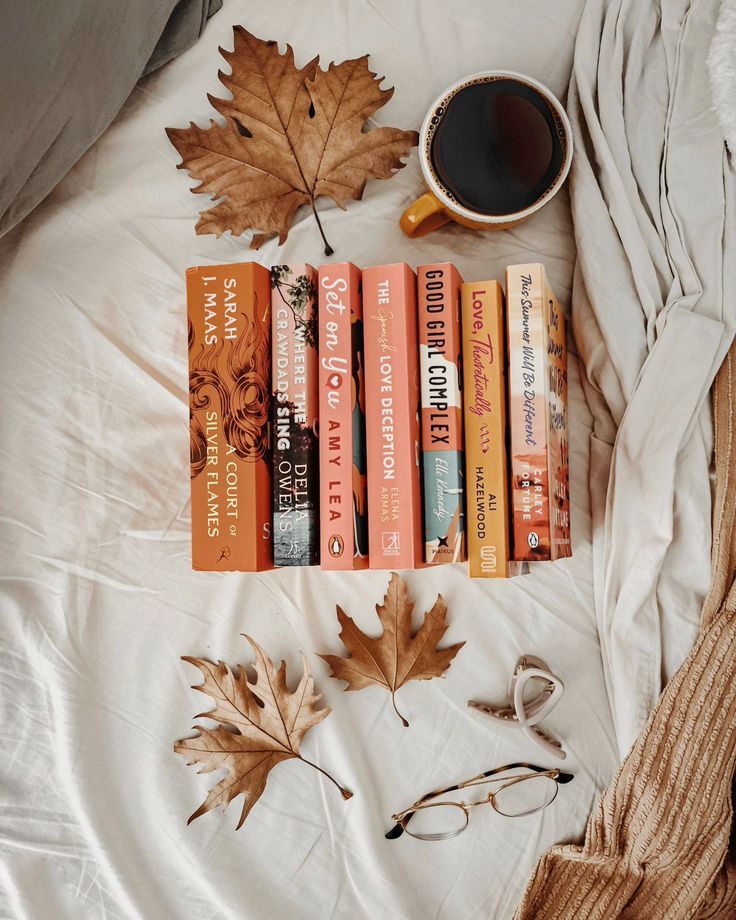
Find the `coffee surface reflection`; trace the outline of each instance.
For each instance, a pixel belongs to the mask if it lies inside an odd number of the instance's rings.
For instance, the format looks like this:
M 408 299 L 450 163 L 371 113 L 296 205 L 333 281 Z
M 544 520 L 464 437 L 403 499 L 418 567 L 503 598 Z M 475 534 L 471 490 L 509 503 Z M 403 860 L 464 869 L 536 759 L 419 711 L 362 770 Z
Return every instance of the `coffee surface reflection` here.
M 500 78 L 466 85 L 457 90 L 445 105 L 437 108 L 431 121 L 430 134 L 430 159 L 437 180 L 458 203 L 471 210 L 488 215 L 515 214 L 534 204 L 554 185 L 565 160 L 564 132 L 560 130 L 555 114 L 544 96 L 532 87 L 516 79 Z

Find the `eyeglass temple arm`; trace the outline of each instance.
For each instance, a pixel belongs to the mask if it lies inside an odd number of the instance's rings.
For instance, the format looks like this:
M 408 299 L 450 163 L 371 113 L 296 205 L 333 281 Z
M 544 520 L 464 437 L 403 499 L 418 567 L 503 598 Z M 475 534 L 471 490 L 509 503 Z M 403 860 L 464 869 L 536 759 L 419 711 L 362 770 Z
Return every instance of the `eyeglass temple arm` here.
M 506 772 L 510 770 L 522 768 L 529 769 L 537 773 L 547 773 L 551 769 L 524 762 L 516 762 L 485 772 L 452 788 L 462 788 L 497 774 Z M 557 777 L 557 781 L 561 783 L 565 783 L 569 782 L 574 778 L 573 774 L 564 773 L 560 771 Z M 449 790 L 441 790 L 444 792 Z
M 436 796 L 461 789 L 494 775 L 514 769 L 523 768 L 530 769 L 537 773 L 544 773 L 549 772 L 548 768 L 541 767 L 523 762 L 516 762 L 484 772 L 466 781 L 441 789 L 435 790 L 426 794 L 419 799 L 408 809 L 402 813 L 406 816 L 403 820 L 407 823 L 413 817 L 415 808 Z M 398 822 L 384 835 L 388 839 L 396 839 L 404 833 L 404 827 Z M 556 781 L 562 784 L 568 783 L 574 778 L 573 774 L 559 771 Z

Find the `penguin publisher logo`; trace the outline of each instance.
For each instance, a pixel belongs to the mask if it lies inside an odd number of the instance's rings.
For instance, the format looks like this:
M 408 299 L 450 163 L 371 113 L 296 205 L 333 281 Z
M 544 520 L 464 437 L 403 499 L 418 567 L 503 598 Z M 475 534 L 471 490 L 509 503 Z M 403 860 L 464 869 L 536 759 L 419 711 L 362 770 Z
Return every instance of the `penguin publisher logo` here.
M 539 544 L 539 538 L 537 532 L 531 531 L 528 536 L 528 544 L 531 549 L 536 549 Z
M 344 541 L 340 535 L 334 534 L 329 539 L 328 546 L 330 555 L 334 558 L 338 558 L 343 554 L 344 548 Z

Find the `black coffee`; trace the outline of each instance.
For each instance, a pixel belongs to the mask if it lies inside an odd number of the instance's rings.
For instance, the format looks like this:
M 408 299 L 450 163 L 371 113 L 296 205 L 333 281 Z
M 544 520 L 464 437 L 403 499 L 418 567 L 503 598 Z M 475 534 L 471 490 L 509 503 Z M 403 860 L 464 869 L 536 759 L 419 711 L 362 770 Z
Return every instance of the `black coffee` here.
M 432 123 L 436 126 L 431 139 L 431 161 L 439 181 L 460 204 L 474 211 L 489 215 L 504 215 L 521 211 L 533 204 L 553 185 L 563 165 L 565 150 L 555 114 L 544 97 L 530 86 L 509 78 L 500 78 L 484 83 L 471 84 L 460 89 L 445 106 L 437 108 Z

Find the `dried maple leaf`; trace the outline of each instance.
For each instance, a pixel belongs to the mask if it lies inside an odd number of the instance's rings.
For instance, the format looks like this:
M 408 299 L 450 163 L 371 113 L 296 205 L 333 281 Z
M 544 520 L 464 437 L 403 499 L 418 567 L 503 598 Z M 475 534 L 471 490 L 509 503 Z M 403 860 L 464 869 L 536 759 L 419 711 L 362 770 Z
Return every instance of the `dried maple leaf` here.
M 413 637 L 411 624 L 413 605 L 408 601 L 406 583 L 393 572 L 383 604 L 376 604 L 376 610 L 384 632 L 379 638 L 369 637 L 359 629 L 353 620 L 337 605 L 337 617 L 341 627 L 340 638 L 350 653 L 347 658 L 331 655 L 320 655 L 331 666 L 331 677 L 347 681 L 346 690 L 360 690 L 376 684 L 385 687 L 391 694 L 393 705 L 403 724 L 408 727 L 408 723 L 395 706 L 395 692 L 410 680 L 442 676 L 459 650 L 466 643 L 462 642 L 440 649 L 436 648 L 447 629 L 446 617 L 447 609 L 444 599 L 439 594 L 433 608 L 427 613 L 418 632 Z
M 180 166 L 202 182 L 191 191 L 222 199 L 215 207 L 202 212 L 195 231 L 220 235 L 228 229 L 236 236 L 251 228 L 262 231 L 253 236 L 252 249 L 276 234 L 283 244 L 297 208 L 310 204 L 325 244 L 325 254 L 332 255 L 314 206 L 317 196 L 329 196 L 343 209 L 349 199 L 361 199 L 367 179 L 390 178 L 418 140 L 417 132 L 385 127 L 364 131 L 365 122 L 392 97 L 393 89 L 380 89 L 381 79 L 368 69 L 368 56 L 330 65 L 327 71 L 319 70 L 317 57 L 297 70 L 291 46 L 281 55 L 276 42 L 260 40 L 239 26 L 234 27 L 234 51 L 219 50 L 232 69 L 230 74 L 218 73 L 220 80 L 233 96 L 230 100 L 208 97 L 213 107 L 227 119 L 224 125 L 214 121 L 205 129 L 193 123 L 182 129 L 166 128 L 168 137 L 182 157 Z
M 222 661 L 215 664 L 206 660 L 188 657 L 182 658 L 200 669 L 205 682 L 192 687 L 213 699 L 215 708 L 194 717 L 211 719 L 221 723 L 214 731 L 196 725 L 199 735 L 175 742 L 174 751 L 190 757 L 189 764 L 203 765 L 198 772 L 205 773 L 220 768 L 226 768 L 229 774 L 214 786 L 203 803 L 190 817 L 187 823 L 220 805 L 225 809 L 236 796 L 244 794 L 245 800 L 237 827 L 241 826 L 255 803 L 263 792 L 271 769 L 282 761 L 296 758 L 315 768 L 335 784 L 347 800 L 353 794 L 342 787 L 324 770 L 301 755 L 298 747 L 307 731 L 330 714 L 329 708 L 316 711 L 315 705 L 321 697 L 315 690 L 308 663 L 303 654 L 304 673 L 297 688 L 292 694 L 287 688 L 285 662 L 276 670 L 271 660 L 253 639 L 244 635 L 255 651 L 255 682 L 249 682 L 243 667 L 232 669 Z

